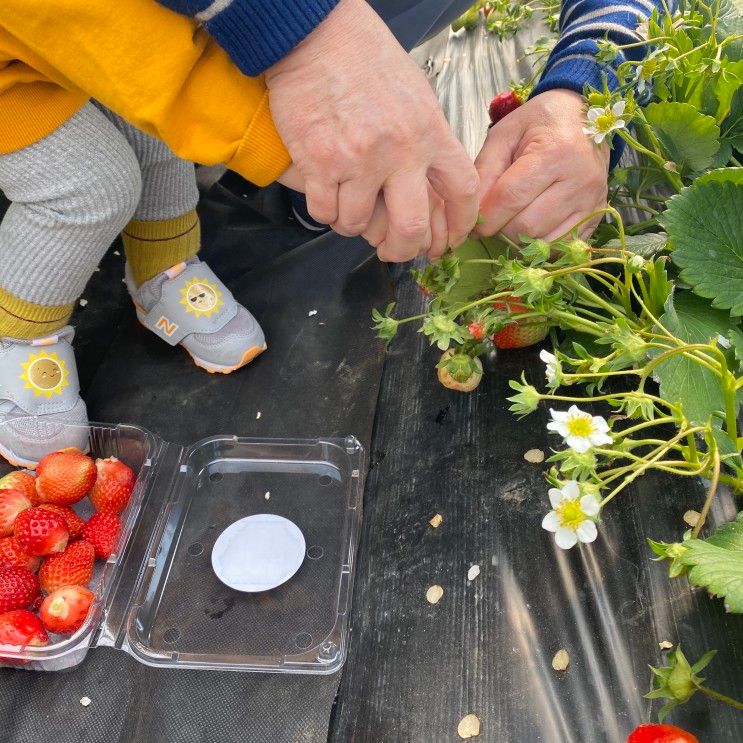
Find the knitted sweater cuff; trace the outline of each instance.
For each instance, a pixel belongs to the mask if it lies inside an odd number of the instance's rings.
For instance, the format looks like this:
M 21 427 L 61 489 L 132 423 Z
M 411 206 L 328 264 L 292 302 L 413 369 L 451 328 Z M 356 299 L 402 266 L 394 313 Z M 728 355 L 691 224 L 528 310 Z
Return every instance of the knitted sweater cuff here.
M 256 77 L 285 56 L 311 32 L 335 7 L 339 0 L 284 0 L 280 3 L 275 0 L 233 0 L 224 9 L 209 17 L 209 8 L 199 14 L 204 25 L 217 42 L 229 55 L 242 72 L 249 76 Z M 174 0 L 165 3 L 174 6 Z
M 558 89 L 567 89 L 582 94 L 586 85 L 599 90 L 603 90 L 603 80 L 602 73 L 607 75 L 607 83 L 610 90 L 616 89 L 617 82 L 614 70 L 593 60 L 585 59 L 571 59 L 562 62 L 558 61 L 548 69 L 534 89 L 531 95 L 533 97 L 549 90 Z M 612 141 L 612 147 L 609 168 L 614 168 L 621 158 L 625 143 L 620 137 L 615 136 Z

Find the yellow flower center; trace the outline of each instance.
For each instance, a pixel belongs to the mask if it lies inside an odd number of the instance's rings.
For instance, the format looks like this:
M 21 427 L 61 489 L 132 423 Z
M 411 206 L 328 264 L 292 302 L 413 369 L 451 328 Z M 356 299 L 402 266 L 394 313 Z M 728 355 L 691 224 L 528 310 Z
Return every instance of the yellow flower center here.
M 581 523 L 586 520 L 586 516 L 581 508 L 579 500 L 565 500 L 556 510 L 561 522 L 562 526 L 566 527 L 572 530 L 576 530 Z
M 592 421 L 585 417 L 575 417 L 567 420 L 567 427 L 570 435 L 580 437 L 588 437 L 592 431 Z
M 605 131 L 609 131 L 611 127 L 615 122 L 615 117 L 610 113 L 605 113 L 600 115 L 596 118 L 595 123 L 597 130 L 602 132 Z

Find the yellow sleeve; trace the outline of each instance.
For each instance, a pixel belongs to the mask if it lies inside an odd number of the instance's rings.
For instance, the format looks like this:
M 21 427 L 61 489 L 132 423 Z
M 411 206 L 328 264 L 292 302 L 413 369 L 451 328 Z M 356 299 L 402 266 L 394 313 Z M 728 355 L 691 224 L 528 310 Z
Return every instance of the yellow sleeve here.
M 290 165 L 290 158 L 272 122 L 264 79 L 245 77 L 232 63 L 224 51 L 196 23 L 149 0 L 65 0 L 1 0 L 0 25 L 14 38 L 22 60 L 64 88 L 83 91 L 143 130 L 166 142 L 179 157 L 204 164 L 222 163 L 260 186 L 272 182 Z

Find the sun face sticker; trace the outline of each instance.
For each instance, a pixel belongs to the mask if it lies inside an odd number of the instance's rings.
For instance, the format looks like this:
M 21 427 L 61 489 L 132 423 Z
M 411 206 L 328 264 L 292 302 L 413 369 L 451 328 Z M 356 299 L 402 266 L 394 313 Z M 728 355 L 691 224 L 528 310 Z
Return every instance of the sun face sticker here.
M 23 372 L 19 377 L 25 382 L 24 389 L 32 389 L 34 396 L 43 396 L 50 398 L 56 394 L 61 395 L 64 388 L 69 385 L 65 362 L 54 353 L 49 353 L 43 350 L 37 354 L 31 353 L 26 361 L 22 363 Z
M 181 291 L 182 298 L 180 303 L 186 308 L 186 312 L 190 312 L 198 317 L 208 317 L 218 312 L 223 305 L 222 297 L 222 293 L 217 286 L 204 279 L 195 278 L 186 282 Z

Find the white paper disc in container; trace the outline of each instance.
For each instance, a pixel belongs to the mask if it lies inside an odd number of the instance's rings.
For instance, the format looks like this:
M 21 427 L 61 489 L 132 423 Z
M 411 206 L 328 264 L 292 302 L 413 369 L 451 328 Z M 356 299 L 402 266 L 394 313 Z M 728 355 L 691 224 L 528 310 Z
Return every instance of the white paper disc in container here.
M 281 516 L 270 514 L 258 514 L 238 520 L 225 529 L 216 540 L 212 553 L 212 567 L 219 580 L 235 590 L 246 592 L 260 592 L 270 590 L 283 584 L 295 574 L 304 560 L 306 549 L 304 536 L 296 524 Z

